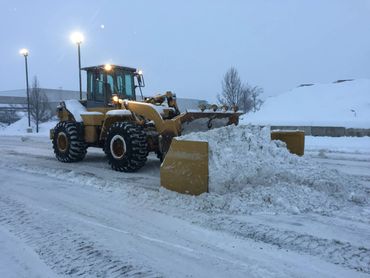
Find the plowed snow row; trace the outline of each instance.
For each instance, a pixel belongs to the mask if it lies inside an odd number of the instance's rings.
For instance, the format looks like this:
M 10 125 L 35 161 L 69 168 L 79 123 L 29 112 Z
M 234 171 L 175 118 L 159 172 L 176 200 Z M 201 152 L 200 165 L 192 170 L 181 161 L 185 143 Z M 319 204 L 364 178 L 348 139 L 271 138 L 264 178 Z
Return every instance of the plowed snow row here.
M 354 203 L 363 204 L 367 202 L 367 196 L 365 190 L 360 184 L 349 177 L 334 170 L 328 169 L 306 157 L 300 157 L 290 154 L 283 143 L 279 141 L 271 141 L 269 128 L 263 128 L 248 126 L 230 126 L 205 132 L 193 133 L 179 138 L 186 140 L 205 141 L 209 142 L 209 192 L 224 195 L 229 195 L 231 203 L 227 204 L 234 210 L 247 211 L 254 207 L 262 207 L 269 206 L 273 207 L 275 212 L 280 211 L 289 211 L 295 213 L 308 211 L 325 212 L 335 210 Z M 224 202 L 228 197 L 223 197 Z

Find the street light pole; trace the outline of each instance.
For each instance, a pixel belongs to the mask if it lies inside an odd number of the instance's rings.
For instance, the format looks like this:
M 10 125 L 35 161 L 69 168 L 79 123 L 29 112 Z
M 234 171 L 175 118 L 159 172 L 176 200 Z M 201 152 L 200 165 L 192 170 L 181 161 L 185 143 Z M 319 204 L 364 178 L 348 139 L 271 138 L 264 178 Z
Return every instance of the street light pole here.
M 27 104 L 28 120 L 28 126 L 29 128 L 31 124 L 30 119 L 30 104 L 29 93 L 29 89 L 28 72 L 28 58 L 27 60 L 28 55 L 23 56 L 25 57 L 25 62 L 26 78 L 26 84 L 27 100 Z
M 82 88 L 81 73 L 81 61 L 80 46 L 81 42 L 79 42 L 78 44 L 77 42 L 78 48 L 78 58 L 79 74 L 79 86 L 80 96 L 80 100 L 82 100 Z
M 26 82 L 26 86 L 27 100 L 27 104 L 28 122 L 28 129 L 29 131 L 31 127 L 30 112 L 30 107 L 29 90 L 28 72 L 28 59 L 29 51 L 26 49 L 21 49 L 20 52 L 20 54 L 24 56 L 25 60 L 25 64 Z
M 77 44 L 78 50 L 78 58 L 79 76 L 79 86 L 80 96 L 80 100 L 82 100 L 82 89 L 81 72 L 81 59 L 80 46 L 84 39 L 83 34 L 79 32 L 75 32 L 71 34 L 70 38 L 73 43 Z

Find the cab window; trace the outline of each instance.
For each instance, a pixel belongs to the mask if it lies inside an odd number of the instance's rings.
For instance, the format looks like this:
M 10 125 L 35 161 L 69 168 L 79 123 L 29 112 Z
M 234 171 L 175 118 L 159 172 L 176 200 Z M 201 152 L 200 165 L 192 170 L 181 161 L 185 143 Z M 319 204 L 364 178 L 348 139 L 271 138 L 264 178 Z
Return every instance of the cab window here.
M 110 96 L 116 92 L 114 84 L 114 79 L 112 75 L 110 74 L 108 74 L 107 77 L 107 89 L 106 87 L 107 91 L 107 97 L 110 98 Z
M 124 90 L 124 79 L 122 75 L 120 74 L 118 74 L 117 77 L 117 87 L 118 95 L 122 98 L 124 98 L 125 93 Z
M 133 99 L 134 95 L 133 90 L 133 82 L 132 75 L 130 74 L 125 74 L 125 84 L 126 94 L 127 98 L 132 99 Z
M 104 101 L 104 74 L 102 73 L 96 73 L 95 75 L 94 73 L 95 79 L 95 91 L 94 89 L 95 96 L 92 98 L 96 101 Z
M 87 98 L 88 100 L 92 100 L 93 98 L 94 79 L 94 74 L 92 72 L 88 72 L 87 75 Z

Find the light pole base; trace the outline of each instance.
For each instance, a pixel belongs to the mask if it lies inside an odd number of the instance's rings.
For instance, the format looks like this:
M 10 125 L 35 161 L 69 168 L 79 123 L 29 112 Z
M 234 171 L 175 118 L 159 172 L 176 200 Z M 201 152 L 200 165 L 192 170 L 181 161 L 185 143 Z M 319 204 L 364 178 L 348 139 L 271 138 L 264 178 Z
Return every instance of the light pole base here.
M 27 133 L 32 133 L 33 132 L 32 127 L 28 127 L 27 129 Z

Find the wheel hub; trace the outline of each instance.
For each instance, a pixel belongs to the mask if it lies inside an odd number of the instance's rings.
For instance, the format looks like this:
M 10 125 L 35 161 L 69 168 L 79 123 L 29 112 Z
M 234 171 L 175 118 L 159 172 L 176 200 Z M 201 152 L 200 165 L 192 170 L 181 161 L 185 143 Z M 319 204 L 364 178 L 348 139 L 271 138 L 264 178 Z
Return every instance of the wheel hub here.
M 65 153 L 67 151 L 69 143 L 68 144 L 68 139 L 66 134 L 64 132 L 60 132 L 58 135 L 57 140 L 57 145 L 60 152 Z
M 112 156 L 116 159 L 122 159 L 126 152 L 126 144 L 124 138 L 120 135 L 115 135 L 111 140 L 110 145 L 110 149 Z

